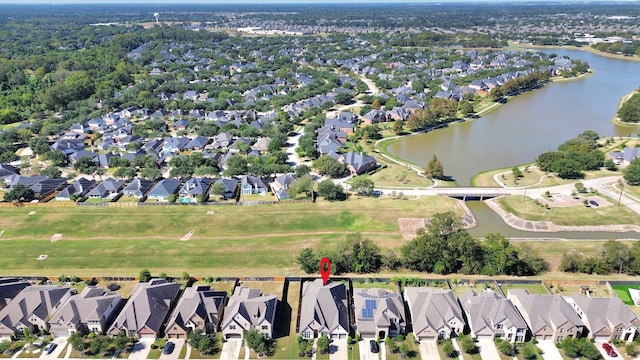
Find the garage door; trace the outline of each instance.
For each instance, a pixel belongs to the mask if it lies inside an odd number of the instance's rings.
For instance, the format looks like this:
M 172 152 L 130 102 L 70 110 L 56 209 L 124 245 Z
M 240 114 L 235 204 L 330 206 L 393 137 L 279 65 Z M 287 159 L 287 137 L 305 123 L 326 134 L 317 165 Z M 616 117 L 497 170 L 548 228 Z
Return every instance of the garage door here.
M 54 338 L 65 338 L 70 336 L 68 331 L 64 330 L 60 330 L 58 331 L 54 331 L 53 334 Z
M 241 335 L 240 334 L 228 333 L 230 334 L 226 334 L 226 338 L 229 339 L 241 339 Z
M 339 339 L 346 339 L 347 335 L 345 334 L 340 334 L 339 337 Z
M 594 341 L 602 343 L 607 342 L 609 341 L 609 337 L 607 336 L 594 336 Z

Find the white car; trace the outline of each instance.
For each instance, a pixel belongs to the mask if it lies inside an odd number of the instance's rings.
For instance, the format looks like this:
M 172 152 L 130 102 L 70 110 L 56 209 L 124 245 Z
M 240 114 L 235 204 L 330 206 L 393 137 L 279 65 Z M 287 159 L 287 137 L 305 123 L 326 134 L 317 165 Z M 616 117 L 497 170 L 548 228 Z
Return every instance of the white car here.
M 44 349 L 44 354 L 47 355 L 53 352 L 53 351 L 56 347 L 58 345 L 54 343 L 50 343 L 46 345 Z

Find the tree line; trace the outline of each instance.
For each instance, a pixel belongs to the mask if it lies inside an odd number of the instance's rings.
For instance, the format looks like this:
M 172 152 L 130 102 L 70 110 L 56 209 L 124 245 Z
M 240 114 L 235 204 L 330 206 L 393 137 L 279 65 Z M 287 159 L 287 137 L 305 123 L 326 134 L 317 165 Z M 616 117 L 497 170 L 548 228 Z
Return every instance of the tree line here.
M 383 253 L 375 243 L 359 234 L 352 234 L 332 248 L 324 247 L 318 250 L 307 248 L 301 250 L 297 259 L 305 273 L 317 273 L 320 259 L 327 256 L 332 262 L 331 270 L 333 274 L 350 273 L 376 273 L 382 269 L 395 270 L 402 267 L 409 270 L 441 274 L 461 273 L 466 274 L 531 276 L 549 270 L 548 264 L 527 244 L 517 246 L 510 243 L 507 238 L 499 234 L 489 234 L 484 241 L 474 238 L 463 228 L 461 220 L 452 212 L 437 213 L 431 218 L 427 227 L 420 232 L 416 238 L 400 248 L 400 254 L 388 249 Z
M 596 256 L 586 256 L 578 250 L 573 250 L 563 255 L 560 265 L 560 270 L 565 272 L 594 274 L 604 275 L 614 273 L 633 275 L 640 275 L 640 241 L 635 241 L 630 245 L 613 239 L 608 241 L 599 248 Z
M 640 92 L 636 92 L 617 110 L 617 115 L 620 121 L 627 122 L 636 123 L 640 122 Z
M 595 131 L 591 130 L 587 130 L 576 137 L 567 141 L 559 146 L 557 151 L 550 151 L 540 154 L 536 159 L 536 163 L 541 171 L 557 173 L 558 176 L 564 179 L 579 179 L 584 177 L 583 171 L 596 170 L 603 166 L 611 167 L 605 163 L 605 154 L 599 149 L 600 145 L 598 144 L 599 134 Z

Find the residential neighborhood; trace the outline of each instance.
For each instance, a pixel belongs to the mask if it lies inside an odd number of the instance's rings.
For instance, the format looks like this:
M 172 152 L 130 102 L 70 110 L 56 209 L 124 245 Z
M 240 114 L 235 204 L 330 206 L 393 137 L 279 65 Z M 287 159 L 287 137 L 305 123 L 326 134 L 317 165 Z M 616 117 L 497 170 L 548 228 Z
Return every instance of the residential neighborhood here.
M 363 287 L 362 279 L 335 279 L 324 284 L 322 280 L 293 278 L 284 282 L 291 284 L 299 283 L 300 292 L 291 294 L 269 294 L 258 288 L 246 287 L 237 278 L 229 288 L 226 283 L 186 284 L 159 277 L 136 284 L 128 296 L 93 285 L 84 286 L 83 290 L 63 285 L 33 285 L 18 278 L 1 278 L 0 283 L 0 297 L 4 302 L 0 308 L 0 334 L 3 342 L 18 341 L 28 334 L 49 338 L 62 348 L 75 336 L 129 336 L 141 345 L 130 350 L 130 359 L 149 352 L 159 339 L 166 343 L 197 347 L 190 339 L 194 333 L 200 336 L 215 336 L 220 333 L 222 359 L 237 359 L 244 336 L 253 331 L 266 341 L 282 341 L 282 328 L 289 328 L 289 323 L 278 323 L 291 315 L 293 336 L 314 343 L 314 348 L 325 337 L 331 345 L 328 349 L 331 359 L 346 359 L 347 352 L 358 346 L 361 359 L 378 358 L 377 350 L 369 342 L 377 342 L 383 351 L 408 351 L 396 342 L 412 341 L 420 358 L 440 358 L 443 341 L 459 342 L 471 335 L 485 359 L 499 359 L 494 341 L 503 340 L 517 346 L 535 338 L 546 353 L 550 350 L 547 344 L 561 343 L 565 337 L 592 339 L 597 345 L 605 343 L 626 344 L 635 338 L 640 321 L 634 310 L 616 297 L 597 297 L 576 293 L 569 295 L 529 294 L 530 284 L 518 289 L 516 284 L 509 287 L 506 297 L 499 283 L 486 282 L 484 287 L 446 283 L 445 286 L 403 286 L 399 283 L 382 282 Z M 274 289 L 272 280 L 260 283 L 247 282 Z M 286 310 L 292 297 L 300 306 Z M 228 290 L 215 290 L 218 285 Z

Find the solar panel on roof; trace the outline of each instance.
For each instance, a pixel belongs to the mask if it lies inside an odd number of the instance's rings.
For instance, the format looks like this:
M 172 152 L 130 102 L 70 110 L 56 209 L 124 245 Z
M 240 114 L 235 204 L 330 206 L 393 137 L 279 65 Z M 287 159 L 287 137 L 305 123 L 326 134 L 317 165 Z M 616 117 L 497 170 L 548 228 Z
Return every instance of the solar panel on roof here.
M 371 309 L 375 309 L 377 308 L 376 301 L 371 299 L 367 299 L 366 301 L 365 299 L 365 308 Z
M 363 308 L 362 311 L 362 318 L 365 319 L 373 319 L 373 309 Z

